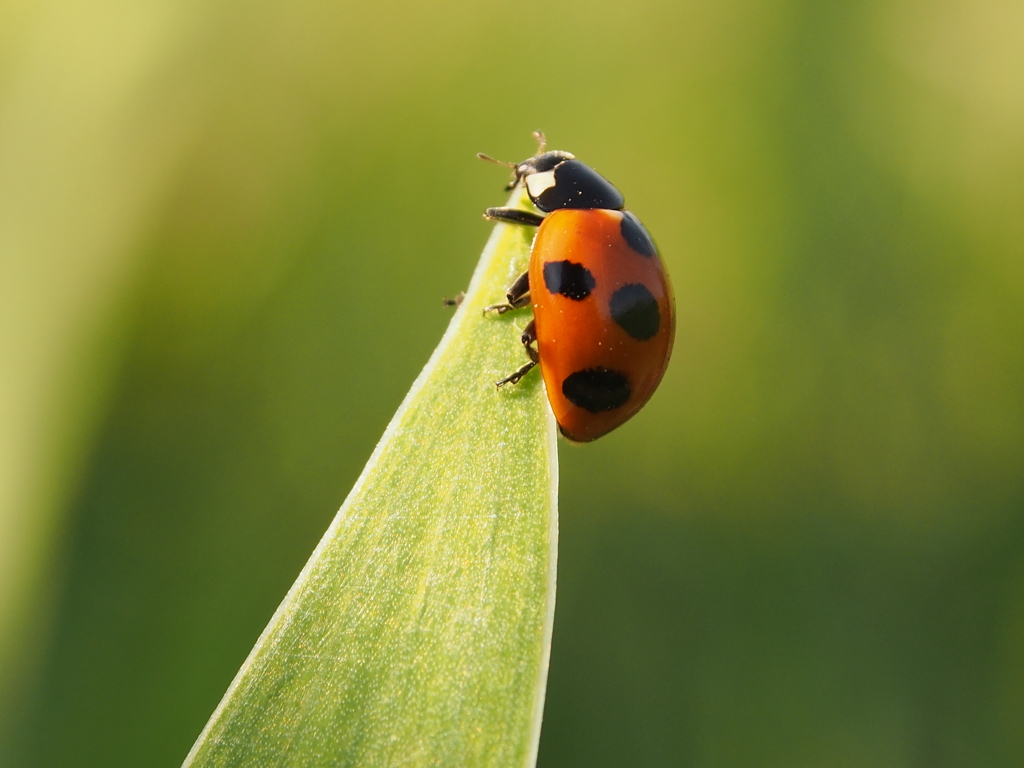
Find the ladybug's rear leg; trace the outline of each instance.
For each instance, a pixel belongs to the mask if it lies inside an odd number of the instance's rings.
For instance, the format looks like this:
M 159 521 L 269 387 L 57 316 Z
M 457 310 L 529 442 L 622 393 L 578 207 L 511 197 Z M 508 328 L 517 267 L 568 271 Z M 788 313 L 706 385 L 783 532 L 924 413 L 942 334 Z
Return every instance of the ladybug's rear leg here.
M 535 321 L 531 321 L 524 330 L 521 336 L 521 341 L 528 356 L 530 361 L 512 374 L 496 383 L 499 388 L 503 385 L 509 383 L 516 384 L 533 368 L 539 363 L 539 355 L 537 350 L 532 346 L 536 339 L 536 334 Z
M 496 311 L 499 315 L 511 310 L 528 306 L 530 302 L 529 273 L 525 272 L 508 288 L 506 295 L 508 304 L 501 304 L 491 305 L 484 308 L 484 313 L 492 311 Z

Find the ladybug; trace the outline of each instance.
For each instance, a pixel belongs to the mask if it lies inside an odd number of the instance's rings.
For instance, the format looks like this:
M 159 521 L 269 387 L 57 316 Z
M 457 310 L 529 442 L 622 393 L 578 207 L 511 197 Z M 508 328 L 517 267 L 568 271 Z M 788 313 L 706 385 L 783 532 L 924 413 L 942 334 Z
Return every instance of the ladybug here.
M 507 303 L 488 306 L 484 311 L 502 313 L 531 305 L 535 315 L 520 337 L 530 361 L 496 385 L 517 384 L 534 367 L 539 365 L 553 412 L 562 434 L 574 443 L 596 440 L 625 422 L 648 401 L 662 378 L 670 358 L 675 332 L 674 300 L 670 282 L 653 241 L 637 217 L 624 209 L 624 197 L 611 183 L 566 151 L 545 151 L 544 135 L 537 131 L 538 153 L 519 164 L 505 163 L 481 154 L 481 158 L 514 168 L 510 189 L 521 182 L 538 213 L 505 207 L 488 208 L 484 214 L 487 219 L 537 228 L 531 249 L 529 269 L 507 289 Z

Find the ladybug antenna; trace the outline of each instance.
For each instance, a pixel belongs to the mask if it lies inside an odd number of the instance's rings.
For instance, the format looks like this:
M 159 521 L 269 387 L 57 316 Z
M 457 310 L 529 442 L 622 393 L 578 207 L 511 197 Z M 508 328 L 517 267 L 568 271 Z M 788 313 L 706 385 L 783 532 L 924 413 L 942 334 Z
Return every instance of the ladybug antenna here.
M 519 180 L 519 176 L 517 172 L 518 167 L 518 163 L 498 160 L 484 153 L 477 153 L 478 158 L 493 163 L 513 169 L 513 179 L 506 185 L 505 189 L 509 190 L 513 189 Z
M 546 138 L 544 132 L 540 130 L 535 130 L 532 135 L 538 142 L 537 156 L 545 152 L 546 145 Z
M 477 158 L 496 164 L 513 168 L 513 169 L 517 167 L 517 163 L 506 161 L 501 161 L 481 152 L 477 152 Z

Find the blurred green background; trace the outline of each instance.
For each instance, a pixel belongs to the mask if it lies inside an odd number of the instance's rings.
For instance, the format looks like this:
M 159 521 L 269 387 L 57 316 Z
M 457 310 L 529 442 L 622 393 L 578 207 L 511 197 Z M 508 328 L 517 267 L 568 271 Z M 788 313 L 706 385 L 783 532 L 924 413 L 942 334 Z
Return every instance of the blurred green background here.
M 1024 764 L 1024 6 L 1013 0 L 850 2 L 791 0 L 522 3 L 173 2 L 4 2 L 0 22 L 0 766 L 177 766 L 343 499 L 450 318 L 438 299 L 464 288 L 489 230 L 479 212 L 504 200 L 505 172 L 475 160 L 476 150 L 517 161 L 531 154 L 535 127 L 613 180 L 658 241 L 675 283 L 679 320 L 674 359 L 658 395 L 626 428 L 584 448 L 562 444 L 560 585 L 540 766 L 1007 766 Z

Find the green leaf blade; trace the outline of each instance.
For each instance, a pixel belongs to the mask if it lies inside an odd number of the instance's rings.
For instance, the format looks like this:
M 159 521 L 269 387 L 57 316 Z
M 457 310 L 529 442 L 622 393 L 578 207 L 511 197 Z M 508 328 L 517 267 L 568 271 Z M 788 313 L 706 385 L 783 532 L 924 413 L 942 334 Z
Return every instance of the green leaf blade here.
M 342 508 L 248 658 L 186 760 L 186 766 L 390 766 L 394 765 L 531 766 L 536 760 L 553 616 L 557 541 L 557 460 L 555 427 L 538 374 L 496 393 L 494 382 L 526 362 L 515 332 L 528 322 L 529 312 L 483 317 L 482 307 L 501 298 L 507 285 L 526 268 L 531 230 L 500 224 L 495 227 L 464 300 L 440 344 L 406 398 Z M 525 204 L 518 189 L 510 204 Z

